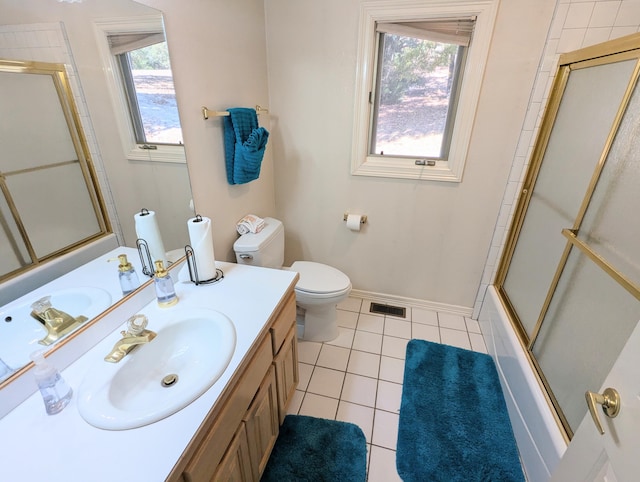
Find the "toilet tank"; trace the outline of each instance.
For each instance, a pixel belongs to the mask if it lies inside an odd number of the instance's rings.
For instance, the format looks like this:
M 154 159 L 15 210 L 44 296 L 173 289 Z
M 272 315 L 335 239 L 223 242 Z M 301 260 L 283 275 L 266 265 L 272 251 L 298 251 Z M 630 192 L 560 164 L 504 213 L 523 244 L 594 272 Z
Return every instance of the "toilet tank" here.
M 281 221 L 273 218 L 264 217 L 265 227 L 258 233 L 248 233 L 241 236 L 234 242 L 234 250 L 236 254 L 236 259 L 238 264 L 245 264 L 273 268 L 281 268 L 284 261 L 284 230 Z

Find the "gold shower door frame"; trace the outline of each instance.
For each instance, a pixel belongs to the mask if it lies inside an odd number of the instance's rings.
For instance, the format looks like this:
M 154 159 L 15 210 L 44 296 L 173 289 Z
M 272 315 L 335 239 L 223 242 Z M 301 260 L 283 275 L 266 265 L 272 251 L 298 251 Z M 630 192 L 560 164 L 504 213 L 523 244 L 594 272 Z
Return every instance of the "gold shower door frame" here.
M 546 315 L 568 259 L 573 249 L 577 249 L 635 298 L 640 301 L 640 287 L 608 260 L 601 256 L 586 243 L 577 237 L 586 214 L 628 104 L 640 77 L 640 33 L 562 55 L 533 151 L 531 159 L 516 206 L 513 219 L 499 265 L 494 284 L 520 342 L 523 347 L 552 408 L 557 422 L 568 442 L 572 437 L 573 432 L 533 352 L 533 348 L 541 329 Z M 540 171 L 564 93 L 572 71 L 633 59 L 636 61 L 607 138 L 572 226 L 564 228 L 560 234 L 566 238 L 566 244 L 553 277 L 549 282 L 547 294 L 532 332 L 527 332 L 504 286 Z

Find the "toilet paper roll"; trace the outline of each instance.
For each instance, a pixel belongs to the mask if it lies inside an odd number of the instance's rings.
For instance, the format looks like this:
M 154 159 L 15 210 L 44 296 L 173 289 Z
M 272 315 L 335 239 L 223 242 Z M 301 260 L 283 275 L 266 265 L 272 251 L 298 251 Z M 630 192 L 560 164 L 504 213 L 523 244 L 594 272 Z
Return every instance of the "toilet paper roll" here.
M 347 228 L 353 231 L 360 231 L 361 226 L 361 222 L 362 216 L 357 214 L 348 214 L 346 222 Z
M 212 231 L 212 223 L 210 219 L 206 217 L 197 216 L 188 220 L 187 224 L 190 243 L 193 250 L 196 264 L 198 277 L 200 281 L 206 281 L 216 277 L 216 271 Z
M 162 260 L 165 268 L 168 266 L 166 253 L 158 225 L 155 211 L 147 211 L 146 209 L 134 215 L 135 230 L 138 239 L 143 239 L 147 244 L 153 263 L 158 260 Z M 154 270 L 154 266 L 149 267 Z

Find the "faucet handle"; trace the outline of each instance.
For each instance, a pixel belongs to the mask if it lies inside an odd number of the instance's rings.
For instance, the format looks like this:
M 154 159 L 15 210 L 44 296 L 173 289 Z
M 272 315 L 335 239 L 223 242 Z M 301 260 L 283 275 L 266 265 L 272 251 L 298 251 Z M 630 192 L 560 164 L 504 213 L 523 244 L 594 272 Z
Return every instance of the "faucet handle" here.
M 51 302 L 50 300 L 51 296 L 45 296 L 40 299 L 36 301 L 31 304 L 31 308 L 35 313 L 40 314 L 41 314 L 48 309 L 52 307 Z
M 147 317 L 143 314 L 138 314 L 129 318 L 127 322 L 128 326 L 127 333 L 133 336 L 137 336 L 143 333 L 148 323 Z

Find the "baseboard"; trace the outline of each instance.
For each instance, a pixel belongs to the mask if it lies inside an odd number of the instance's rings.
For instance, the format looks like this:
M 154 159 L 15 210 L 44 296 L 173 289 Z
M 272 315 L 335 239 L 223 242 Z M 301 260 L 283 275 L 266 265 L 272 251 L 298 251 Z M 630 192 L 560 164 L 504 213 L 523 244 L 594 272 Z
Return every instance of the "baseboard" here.
M 390 304 L 396 304 L 429 310 L 465 316 L 466 317 L 471 317 L 474 308 L 436 302 L 405 297 L 378 293 L 360 290 L 352 289 L 351 296 L 365 299 L 378 301 Z

